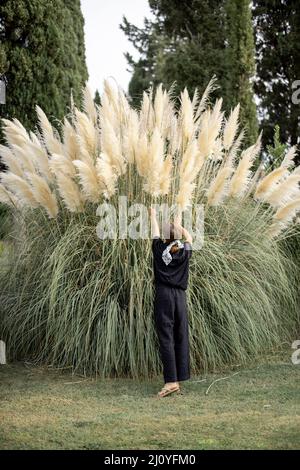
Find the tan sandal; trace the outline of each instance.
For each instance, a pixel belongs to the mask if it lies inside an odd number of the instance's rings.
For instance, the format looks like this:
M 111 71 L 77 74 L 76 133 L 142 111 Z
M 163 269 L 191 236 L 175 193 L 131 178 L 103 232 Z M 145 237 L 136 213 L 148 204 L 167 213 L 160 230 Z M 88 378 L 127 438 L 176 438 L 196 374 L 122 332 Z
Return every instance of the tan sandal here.
M 175 392 L 179 392 L 180 391 L 180 387 L 179 386 L 169 387 L 164 386 L 161 390 L 162 391 L 158 392 L 157 396 L 160 398 L 167 396 Z

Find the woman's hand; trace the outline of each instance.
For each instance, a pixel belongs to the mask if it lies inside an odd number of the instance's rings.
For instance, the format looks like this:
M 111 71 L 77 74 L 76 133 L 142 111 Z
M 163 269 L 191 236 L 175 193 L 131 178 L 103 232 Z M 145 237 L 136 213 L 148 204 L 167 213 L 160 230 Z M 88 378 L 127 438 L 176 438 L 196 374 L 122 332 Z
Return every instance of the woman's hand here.
M 187 242 L 191 244 L 192 244 L 192 237 L 188 231 L 181 225 L 177 222 L 176 223 L 174 222 L 175 237 L 177 238 L 181 238 L 184 237 Z
M 156 212 L 155 208 L 151 207 L 149 207 L 148 212 L 149 210 L 149 215 L 154 216 L 156 216 Z
M 179 222 L 175 220 L 173 224 L 174 230 L 174 237 L 177 239 L 181 239 L 183 236 L 183 228 Z
M 182 214 L 179 210 L 176 214 L 175 218 L 174 219 L 174 226 L 177 225 L 181 227 L 182 218 Z

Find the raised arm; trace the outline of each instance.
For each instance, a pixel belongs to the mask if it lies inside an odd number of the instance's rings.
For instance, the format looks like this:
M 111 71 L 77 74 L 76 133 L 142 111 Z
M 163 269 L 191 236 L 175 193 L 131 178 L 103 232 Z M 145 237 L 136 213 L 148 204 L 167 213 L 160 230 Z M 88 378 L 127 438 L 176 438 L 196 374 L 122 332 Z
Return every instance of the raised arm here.
M 187 242 L 191 245 L 192 245 L 193 240 L 191 235 L 183 226 L 182 228 L 182 232 L 183 236 Z
M 150 207 L 149 209 L 151 224 L 151 234 L 152 238 L 159 237 L 160 237 L 160 232 L 158 223 L 156 215 L 156 212 L 154 208 Z
M 177 217 L 174 222 L 174 227 L 176 231 L 176 237 L 178 234 L 178 238 L 184 238 L 188 243 L 192 245 L 193 240 L 191 235 L 179 222 L 179 217 Z

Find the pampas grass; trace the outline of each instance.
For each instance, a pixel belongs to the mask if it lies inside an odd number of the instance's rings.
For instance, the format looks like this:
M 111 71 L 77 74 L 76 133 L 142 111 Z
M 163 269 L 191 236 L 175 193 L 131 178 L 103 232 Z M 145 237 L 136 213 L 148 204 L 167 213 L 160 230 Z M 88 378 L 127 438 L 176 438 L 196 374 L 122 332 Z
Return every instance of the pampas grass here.
M 175 106 L 171 90 L 167 91 L 161 86 L 144 92 L 139 109 L 132 109 L 122 89 L 105 80 L 100 106 L 95 106 L 88 89 L 83 91 L 83 111 L 73 106 L 57 131 L 41 108 L 37 107 L 38 129 L 29 134 L 18 120 L 4 120 L 4 133 L 7 145 L 0 147 L 8 171 L 0 175 L 0 200 L 13 207 L 13 229 L 8 240 L 9 258 L 0 269 L 1 333 L 7 342 L 10 359 L 26 357 L 83 372 L 104 375 L 150 376 L 161 370 L 153 319 L 152 257 L 150 240 L 114 239 L 99 240 L 96 233 L 98 204 L 108 202 L 118 209 L 118 196 L 127 196 L 129 204 L 142 203 L 148 206 L 153 203 L 177 204 L 179 218 L 184 210 L 196 204 L 204 204 L 204 248 L 192 254 L 188 296 L 191 342 L 191 365 L 194 373 L 237 361 L 243 361 L 278 344 L 293 333 L 299 321 L 296 304 L 295 265 L 286 258 L 277 239 L 291 232 L 299 200 L 299 167 L 290 173 L 295 150 L 288 152 L 281 168 L 261 176 L 261 166 L 254 172 L 260 151 L 261 137 L 250 148 L 242 149 L 244 130 L 239 128 L 239 105 L 226 117 L 222 109 L 222 99 L 210 104 L 210 93 L 216 86 L 213 78 L 201 98 L 197 89 L 191 99 L 186 89 L 180 94 L 179 110 Z
M 20 162 L 22 166 L 23 170 L 23 172 L 26 171 L 33 173 L 37 172 L 36 171 L 36 168 L 33 160 L 30 156 L 30 154 L 25 145 L 25 149 L 15 144 L 11 144 L 10 148 L 11 148 L 13 154 L 16 160 Z
M 217 138 L 220 132 L 223 121 L 224 114 L 221 110 L 222 103 L 222 99 L 217 100 L 213 109 L 207 109 L 200 118 L 200 128 L 198 138 L 198 144 L 199 150 L 201 155 L 205 158 L 210 156 L 212 152 Z
M 33 189 L 27 181 L 11 172 L 5 172 L 1 176 L 2 185 L 13 193 L 16 198 L 24 205 L 26 205 L 32 208 L 36 208 L 39 204 L 34 195 Z
M 96 125 L 98 118 L 97 109 L 94 102 L 93 97 L 90 90 L 88 86 L 86 86 L 83 92 L 83 107 L 84 111 L 93 124 Z
M 49 217 L 52 218 L 56 217 L 58 212 L 58 206 L 56 196 L 51 191 L 46 181 L 40 176 L 34 173 L 27 173 L 27 177 L 31 184 L 33 196 L 34 196 L 37 203 L 44 207 L 47 212 Z
M 290 222 L 292 219 L 296 214 L 297 210 L 299 210 L 300 206 L 300 198 L 297 198 L 285 206 L 278 209 L 275 214 L 274 219 L 286 223 Z
M 64 151 L 57 132 L 55 133 L 47 117 L 42 109 L 38 106 L 36 106 L 36 110 L 40 127 L 41 128 L 42 138 L 46 148 L 50 153 L 56 153 L 60 154 Z
M 252 176 L 251 168 L 257 155 L 259 154 L 261 146 L 261 134 L 256 143 L 244 151 L 242 152 L 240 160 L 238 164 L 235 172 L 231 179 L 229 193 L 230 196 L 236 196 L 240 197 L 244 195 Z
M 63 147 L 64 151 L 63 154 L 66 158 L 71 160 L 71 161 L 79 158 L 79 148 L 78 146 L 76 132 L 71 123 L 70 123 L 65 117 L 64 122 L 62 129 L 63 139 Z
M 0 145 L 0 153 L 2 162 L 16 175 L 20 177 L 24 176 L 23 175 L 23 169 L 17 159 L 13 152 L 9 147 L 2 145 Z
M 95 123 L 91 120 L 89 118 L 86 114 L 82 112 L 75 108 L 75 127 L 79 148 L 81 152 L 85 152 L 92 157 L 96 155 L 98 146 L 97 131 L 97 127 L 95 127 Z
M 278 184 L 274 190 L 270 192 L 270 194 L 265 197 L 265 201 L 274 207 L 277 207 L 284 204 L 288 203 L 290 200 L 292 198 L 299 194 L 299 190 L 300 174 L 289 174 L 284 181 Z
M 290 168 L 294 166 L 294 158 L 296 157 L 297 153 L 297 146 L 292 146 L 288 151 L 285 156 L 281 164 L 281 167 L 284 168 Z
M 14 195 L 13 193 L 12 193 L 8 190 L 1 184 L 0 185 L 0 202 L 4 204 L 9 206 L 13 206 L 17 204 L 17 199 Z
M 9 358 L 27 358 L 61 367 L 71 367 L 77 372 L 107 376 L 148 377 L 161 372 L 158 344 L 153 321 L 153 300 L 151 243 L 146 240 L 98 240 L 95 229 L 98 220 L 90 204 L 81 214 L 61 209 L 59 218 L 48 220 L 42 208 L 28 212 L 15 226 L 15 246 L 10 263 L 4 267 L 0 279 L 2 312 L 1 317 L 1 330 L 7 344 Z M 188 297 L 192 373 L 198 373 L 237 361 L 244 363 L 262 352 L 274 347 L 292 335 L 297 323 L 297 308 L 295 301 L 294 269 L 277 244 L 273 244 L 259 234 L 269 227 L 270 219 L 260 214 L 249 222 L 249 215 L 255 209 L 250 201 L 241 206 L 234 202 L 216 207 L 207 212 L 205 223 L 206 240 L 202 250 L 194 252 L 191 261 Z
M 285 167 L 280 167 L 272 171 L 266 176 L 261 179 L 257 185 L 254 195 L 255 199 L 264 199 L 268 196 L 267 195 L 274 191 L 276 188 L 277 183 L 279 182 L 281 178 L 285 177 L 288 173 Z
M 293 220 L 300 209 L 300 198 L 298 197 L 282 207 L 279 207 L 274 216 L 274 220 L 270 228 L 269 233 L 273 238 L 278 237 L 284 229 L 286 229 Z
M 231 113 L 227 121 L 226 122 L 223 133 L 223 143 L 224 149 L 228 151 L 231 147 L 234 141 L 238 127 L 238 122 L 240 109 L 240 105 L 237 105 Z
M 232 175 L 233 169 L 227 166 L 220 169 L 215 179 L 211 183 L 208 189 L 207 194 L 207 204 L 214 206 L 218 205 L 222 203 L 227 193 L 228 189 L 228 178 Z
M 78 174 L 81 187 L 82 187 L 82 191 L 85 197 L 91 202 L 95 202 L 99 201 L 100 195 L 100 188 L 95 167 L 91 167 L 86 163 L 82 161 L 78 160 L 74 160 L 73 163 L 77 170 L 78 170 Z
M 61 173 L 63 173 L 68 176 L 73 177 L 77 176 L 76 175 L 76 165 L 75 167 L 73 163 L 68 157 L 68 156 L 56 154 L 52 154 L 49 162 L 49 166 L 54 175 Z
M 63 173 L 58 173 L 56 177 L 57 177 L 57 184 L 59 193 L 62 200 L 66 208 L 71 212 L 83 211 L 83 197 L 81 193 L 77 184 L 68 176 Z

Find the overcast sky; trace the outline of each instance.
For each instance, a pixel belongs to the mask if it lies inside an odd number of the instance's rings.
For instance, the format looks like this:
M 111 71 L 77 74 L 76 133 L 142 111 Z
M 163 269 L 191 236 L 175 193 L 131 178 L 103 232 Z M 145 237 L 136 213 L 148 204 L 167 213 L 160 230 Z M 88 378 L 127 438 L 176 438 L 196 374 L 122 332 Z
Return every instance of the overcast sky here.
M 123 53 L 129 51 L 135 58 L 138 57 L 137 53 L 122 31 L 119 27 L 124 14 L 130 22 L 138 26 L 142 26 L 144 16 L 150 17 L 151 16 L 147 0 L 81 0 L 81 6 L 85 22 L 85 37 L 86 57 L 89 75 L 89 84 L 93 94 L 97 88 L 101 92 L 103 88 L 103 79 L 112 75 L 126 92 L 130 78 L 130 73 L 125 70 L 129 67 Z

